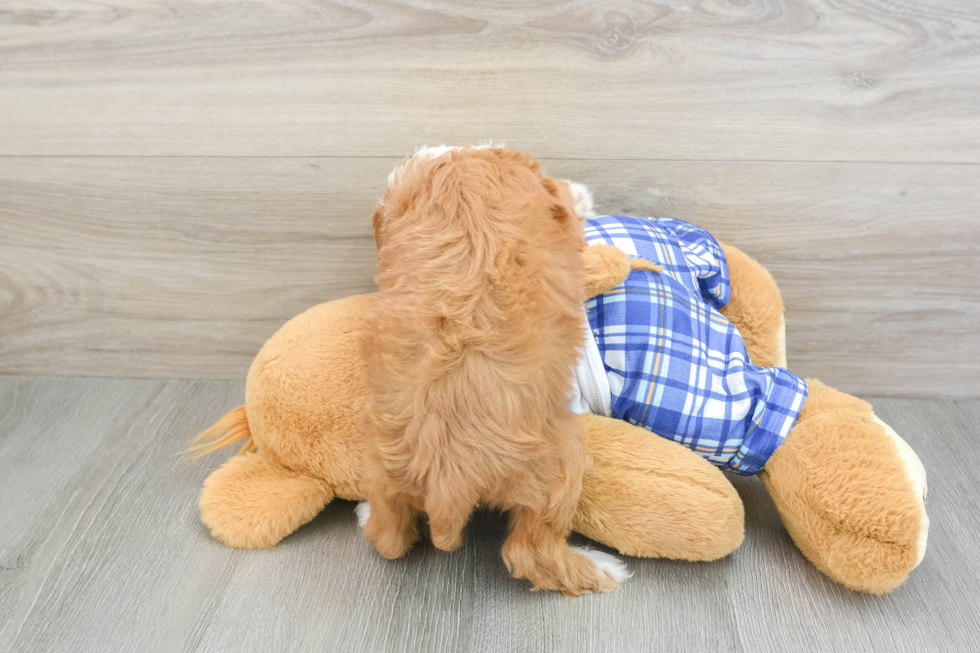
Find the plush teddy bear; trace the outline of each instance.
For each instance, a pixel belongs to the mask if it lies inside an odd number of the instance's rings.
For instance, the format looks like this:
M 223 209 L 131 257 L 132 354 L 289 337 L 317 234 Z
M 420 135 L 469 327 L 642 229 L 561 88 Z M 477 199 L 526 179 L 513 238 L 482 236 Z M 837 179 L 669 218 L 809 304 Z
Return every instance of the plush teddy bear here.
M 584 415 L 587 451 L 594 462 L 584 482 L 574 530 L 628 555 L 702 561 L 728 556 L 743 540 L 743 505 L 719 467 L 743 473 L 758 471 L 793 539 L 804 554 L 829 577 L 855 590 L 882 594 L 899 586 L 924 555 L 928 525 L 925 509 L 925 474 L 917 457 L 898 435 L 875 416 L 870 405 L 809 378 L 804 382 L 785 370 L 783 304 L 773 279 L 763 267 L 734 247 L 721 245 L 688 223 L 604 216 L 589 221 L 584 259 L 588 276 L 590 326 L 606 371 L 605 388 L 590 394 L 584 381 L 581 402 L 596 414 Z M 358 330 L 373 295 L 358 295 L 315 306 L 286 323 L 261 349 L 247 376 L 246 401 L 198 436 L 197 456 L 244 439 L 240 452 L 207 477 L 200 499 L 201 518 L 218 540 L 239 548 L 269 548 L 310 520 L 334 498 L 364 500 L 362 465 L 363 445 L 357 416 L 365 400 L 364 368 L 358 353 Z M 726 385 L 718 394 L 731 400 L 720 405 L 666 409 L 649 386 L 660 384 L 667 393 L 690 394 L 695 402 L 716 399 L 704 379 Z M 618 232 L 624 224 L 653 228 L 649 239 Z M 639 354 L 622 345 L 645 331 Z M 682 305 L 685 312 L 668 319 L 656 312 Z M 663 266 L 659 272 L 641 262 L 641 256 Z M 718 358 L 711 342 L 728 343 Z M 674 388 L 671 369 L 686 377 Z M 694 327 L 680 326 L 687 314 Z M 631 338 L 616 338 L 620 327 Z

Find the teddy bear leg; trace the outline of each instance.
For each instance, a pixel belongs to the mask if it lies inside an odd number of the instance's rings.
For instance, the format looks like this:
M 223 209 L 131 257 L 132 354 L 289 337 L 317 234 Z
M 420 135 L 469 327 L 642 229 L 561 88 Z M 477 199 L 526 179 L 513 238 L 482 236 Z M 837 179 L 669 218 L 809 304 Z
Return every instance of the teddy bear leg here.
M 808 380 L 809 396 L 795 426 L 759 474 L 771 495 L 789 533 L 803 553 L 826 575 L 852 589 L 879 594 L 888 592 L 902 583 L 924 555 L 929 524 L 925 509 L 925 470 L 911 448 L 874 414 L 869 404 L 833 389 L 816 380 Z
M 243 453 L 227 461 L 207 478 L 199 502 L 202 520 L 209 528 L 213 536 L 231 547 L 254 549 L 271 547 L 315 517 L 333 498 L 333 491 L 321 480 L 299 475 L 264 457 L 261 453 Z
M 759 263 L 734 247 L 721 244 L 727 263 L 731 288 L 731 297 L 727 305 L 720 310 L 738 329 L 743 338 L 746 348 L 753 363 L 763 367 L 786 366 L 784 306 L 777 285 L 768 271 Z
M 702 561 L 714 560 L 726 556 L 741 544 L 744 536 L 744 509 L 737 492 L 721 471 L 686 447 L 623 421 L 601 416 L 587 415 L 585 419 L 586 446 L 594 462 L 584 481 L 573 528 L 578 532 L 628 555 Z

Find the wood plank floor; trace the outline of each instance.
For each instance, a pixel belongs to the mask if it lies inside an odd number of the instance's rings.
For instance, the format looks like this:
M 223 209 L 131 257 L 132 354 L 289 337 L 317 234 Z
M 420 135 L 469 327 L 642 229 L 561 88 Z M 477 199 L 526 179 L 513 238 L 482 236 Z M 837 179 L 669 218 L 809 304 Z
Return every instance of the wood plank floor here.
M 568 600 L 534 592 L 508 576 L 498 555 L 506 527 L 500 516 L 482 512 L 473 520 L 461 550 L 446 555 L 423 543 L 402 561 L 386 562 L 361 538 L 349 502 L 335 502 L 313 522 L 268 551 L 234 551 L 212 540 L 198 520 L 195 499 L 209 468 L 222 462 L 225 452 L 192 465 L 175 458 L 186 439 L 243 399 L 241 382 L 0 377 L 0 649 L 16 651 L 267 651 L 272 650 L 397 651 L 974 651 L 980 628 L 980 509 L 976 489 L 980 481 L 980 400 L 871 399 L 877 412 L 917 449 L 928 471 L 931 530 L 927 557 L 902 588 L 883 598 L 854 593 L 824 578 L 796 551 L 757 479 L 734 479 L 746 505 L 746 543 L 730 557 L 707 565 L 627 558 L 635 575 L 619 593 Z

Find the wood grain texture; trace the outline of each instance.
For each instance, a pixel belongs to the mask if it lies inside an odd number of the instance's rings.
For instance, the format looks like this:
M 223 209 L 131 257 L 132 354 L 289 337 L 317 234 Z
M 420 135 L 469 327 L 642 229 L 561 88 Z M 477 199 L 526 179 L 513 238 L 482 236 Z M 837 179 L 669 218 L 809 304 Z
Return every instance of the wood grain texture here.
M 980 162 L 980 6 L 974 0 L 658 0 L 485 2 L 226 0 L 110 0 L 98 3 L 58 0 L 41 4 L 0 3 L 0 155 L 230 155 L 403 156 L 424 141 L 470 143 L 491 137 L 551 158 Z
M 375 252 L 367 220 L 397 159 L 195 158 L 41 158 L 0 158 L 0 372 L 12 373 L 242 379 L 261 344 L 287 319 L 316 303 L 374 289 Z M 600 211 L 683 218 L 699 224 L 758 259 L 774 273 L 786 300 L 790 368 L 850 392 L 916 396 L 980 396 L 980 187 L 977 166 L 951 165 L 599 161 L 544 161 L 547 171 L 592 185 Z
M 464 545 L 452 555 L 437 551 L 426 540 L 401 561 L 383 561 L 361 537 L 349 502 L 334 502 L 321 516 L 270 551 L 237 551 L 213 541 L 198 520 L 196 501 L 204 476 L 230 454 L 224 451 L 195 464 L 180 464 L 174 456 L 186 439 L 242 400 L 242 383 L 0 377 L 0 649 L 14 651 L 266 651 L 270 650 L 405 651 L 760 651 L 971 651 L 980 632 L 976 603 L 980 577 L 980 512 L 974 490 L 980 480 L 975 461 L 980 455 L 980 400 L 872 399 L 876 411 L 917 449 L 930 475 L 928 503 L 932 522 L 928 554 L 904 585 L 889 596 L 877 597 L 850 592 L 821 575 L 794 547 L 758 479 L 734 478 L 746 506 L 746 541 L 731 557 L 712 563 L 626 559 L 635 576 L 618 593 L 567 600 L 553 594 L 535 593 L 508 576 L 498 554 L 507 527 L 501 515 L 480 512 L 467 529 Z

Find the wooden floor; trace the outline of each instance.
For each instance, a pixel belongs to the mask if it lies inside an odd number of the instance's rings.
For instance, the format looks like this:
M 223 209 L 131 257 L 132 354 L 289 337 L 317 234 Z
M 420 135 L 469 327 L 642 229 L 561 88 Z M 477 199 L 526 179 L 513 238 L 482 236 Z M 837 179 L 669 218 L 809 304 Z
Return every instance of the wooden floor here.
M 400 561 L 385 561 L 360 537 L 351 502 L 335 502 L 311 523 L 270 551 L 230 550 L 212 539 L 197 518 L 196 498 L 205 475 L 231 452 L 220 452 L 190 465 L 175 458 L 185 439 L 243 400 L 241 382 L 0 377 L 0 651 L 381 651 L 761 651 L 971 651 L 980 636 L 980 471 L 980 400 L 871 399 L 878 414 L 907 438 L 930 472 L 928 502 L 932 525 L 927 556 L 903 587 L 883 598 L 854 593 L 826 579 L 795 549 L 758 479 L 734 478 L 746 506 L 746 543 L 731 556 L 713 564 L 627 559 L 634 576 L 619 593 L 570 599 L 528 591 L 527 583 L 509 578 L 498 555 L 506 524 L 498 514 L 477 515 L 460 550 L 446 555 L 425 542 Z

